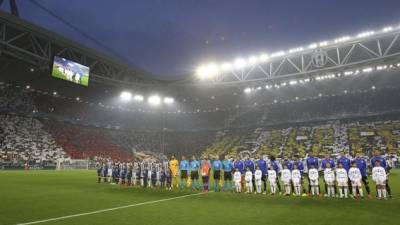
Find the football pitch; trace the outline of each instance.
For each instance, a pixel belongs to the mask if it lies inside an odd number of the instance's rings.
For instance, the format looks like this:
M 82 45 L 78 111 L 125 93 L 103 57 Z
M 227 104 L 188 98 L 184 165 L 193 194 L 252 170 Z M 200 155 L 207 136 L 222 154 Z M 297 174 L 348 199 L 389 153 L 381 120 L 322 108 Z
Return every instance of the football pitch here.
M 52 224 L 59 225 L 63 224 L 74 225 L 84 224 L 97 225 L 115 225 L 122 224 L 149 225 L 153 224 L 174 225 L 196 225 L 215 224 L 226 225 L 263 224 L 286 225 L 320 225 L 350 224 L 354 225 L 385 224 L 399 224 L 400 199 L 398 193 L 400 189 L 400 170 L 391 171 L 390 180 L 394 199 L 385 200 L 368 199 L 359 200 L 351 199 L 335 199 L 237 194 L 220 192 L 203 193 L 188 191 L 171 191 L 126 187 L 102 183 L 98 185 L 95 171 L 75 170 L 77 171 L 0 171 L 0 225 L 27 224 Z M 376 193 L 374 187 L 371 183 L 372 193 Z

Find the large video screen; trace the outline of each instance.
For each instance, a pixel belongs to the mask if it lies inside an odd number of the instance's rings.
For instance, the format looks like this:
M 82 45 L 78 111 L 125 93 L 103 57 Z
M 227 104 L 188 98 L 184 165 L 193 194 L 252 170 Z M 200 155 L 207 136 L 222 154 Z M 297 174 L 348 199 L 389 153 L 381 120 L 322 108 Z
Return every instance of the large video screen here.
M 90 68 L 88 67 L 67 59 L 61 57 L 55 56 L 54 59 L 52 69 L 52 76 L 61 79 L 65 80 L 85 86 L 88 86 L 89 78 L 89 74 Z

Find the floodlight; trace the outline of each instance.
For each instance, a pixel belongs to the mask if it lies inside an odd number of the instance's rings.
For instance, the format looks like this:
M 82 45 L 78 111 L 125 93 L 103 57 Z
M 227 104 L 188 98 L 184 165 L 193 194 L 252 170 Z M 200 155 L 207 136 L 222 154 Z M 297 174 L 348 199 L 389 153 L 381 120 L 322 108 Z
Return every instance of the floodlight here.
M 294 48 L 289 50 L 289 53 L 293 53 L 303 51 L 303 48 L 301 47 L 297 47 L 299 48 Z
M 376 32 L 372 31 L 368 31 L 360 33 L 356 36 L 359 38 L 367 37 L 372 35 Z
M 355 72 L 351 71 L 345 71 L 344 74 L 346 76 L 351 75 Z
M 351 38 L 348 36 L 343 36 L 345 37 L 341 37 L 334 40 L 334 43 L 339 43 L 344 42 L 349 40 Z
M 211 63 L 207 65 L 203 65 L 197 68 L 196 73 L 199 77 L 201 79 L 206 79 L 210 78 L 214 76 L 219 72 L 217 64 Z
M 136 101 L 142 102 L 144 99 L 145 98 L 141 95 L 135 95 L 134 98 L 135 102 Z
M 259 60 L 262 62 L 264 62 L 268 60 L 269 56 L 266 54 L 264 53 L 260 55 Z
M 159 105 L 161 102 L 161 98 L 157 95 L 152 95 L 154 96 L 150 96 L 148 99 L 148 103 L 155 106 Z
M 249 64 L 253 65 L 257 63 L 258 61 L 257 57 L 253 56 L 251 56 L 251 58 L 250 56 L 248 60 Z
M 283 51 L 279 51 L 277 52 L 273 53 L 272 52 L 271 57 L 277 57 L 285 55 L 285 52 Z
M 120 98 L 125 101 L 130 101 L 132 97 L 132 94 L 129 92 L 125 91 L 121 93 Z
M 240 69 L 246 66 L 247 66 L 247 64 L 245 60 L 241 58 L 237 58 L 234 63 L 235 68 Z
M 364 68 L 362 71 L 366 73 L 369 72 L 373 71 L 373 68 L 371 67 L 367 67 L 369 68 Z
M 165 97 L 163 101 L 164 101 L 165 104 L 170 104 L 174 103 L 174 98 L 169 97 Z
M 323 41 L 318 44 L 320 45 L 318 46 L 323 47 L 328 45 L 328 41 Z
M 388 32 L 393 30 L 393 28 L 389 26 L 390 27 L 386 27 L 381 30 L 384 32 Z
M 317 48 L 318 46 L 318 44 L 317 43 L 313 43 L 309 45 L 308 48 L 313 49 Z
M 223 63 L 221 66 L 221 70 L 226 71 L 233 69 L 232 68 L 232 64 L 230 63 Z
M 252 91 L 251 88 L 247 87 L 249 88 L 245 88 L 244 91 L 246 93 L 250 93 Z

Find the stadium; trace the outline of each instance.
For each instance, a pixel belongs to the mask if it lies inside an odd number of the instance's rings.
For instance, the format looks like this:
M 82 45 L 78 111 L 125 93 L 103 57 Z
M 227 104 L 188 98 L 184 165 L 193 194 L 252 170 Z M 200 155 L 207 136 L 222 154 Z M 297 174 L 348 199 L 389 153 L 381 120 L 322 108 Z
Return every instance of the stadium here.
M 31 5 L 101 48 L 89 46 L 24 18 L 19 11 L 25 3 L 15 0 L 0 2 L 0 225 L 57 224 L 203 224 L 207 223 L 230 224 L 308 224 L 399 224 L 400 218 L 396 212 L 400 207 L 399 191 L 400 187 L 400 24 L 382 24 L 372 29 L 324 39 L 292 48 L 290 42 L 281 50 L 256 52 L 244 57 L 227 56 L 194 64 L 180 79 L 166 79 L 124 60 L 117 52 L 49 8 L 44 1 L 29 1 Z

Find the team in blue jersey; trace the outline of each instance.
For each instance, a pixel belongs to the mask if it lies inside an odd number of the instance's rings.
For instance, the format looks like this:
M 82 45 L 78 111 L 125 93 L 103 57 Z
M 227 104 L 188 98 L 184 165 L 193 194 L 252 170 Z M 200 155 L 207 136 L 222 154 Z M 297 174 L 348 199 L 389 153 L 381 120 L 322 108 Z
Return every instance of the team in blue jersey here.
M 321 192 L 318 179 L 322 179 L 325 186 L 325 196 L 330 197 L 334 196 L 347 197 L 347 191 L 354 197 L 358 196 L 363 197 L 363 186 L 368 196 L 372 197 L 368 179 L 370 172 L 377 171 L 373 178 L 379 190 L 391 197 L 391 191 L 388 180 L 390 169 L 385 159 L 377 150 L 369 161 L 361 152 L 352 159 L 343 152 L 335 159 L 330 154 L 326 154 L 323 159 L 319 159 L 311 151 L 305 159 L 301 159 L 296 156 L 291 159 L 285 156 L 281 161 L 272 156 L 268 158 L 255 160 L 247 157 L 243 160 L 239 158 L 232 160 L 225 156 L 221 161 L 220 157 L 215 157 L 210 160 L 207 158 L 208 165 L 204 166 L 204 161 L 199 161 L 194 155 L 190 161 L 183 155 L 178 168 L 180 175 L 180 189 L 184 189 L 189 186 L 193 190 L 201 190 L 201 185 L 199 179 L 200 175 L 204 176 L 205 171 L 211 171 L 214 181 L 214 192 L 238 190 L 266 194 L 269 186 L 275 192 L 275 188 L 281 193 L 281 181 L 285 188 L 284 195 L 292 194 L 297 196 L 301 195 L 305 196 L 313 194 L 321 195 Z M 150 162 L 118 163 L 100 163 L 96 165 L 98 177 L 98 182 L 107 182 L 130 186 L 135 185 L 154 188 L 159 187 L 171 189 L 171 171 L 168 160 L 162 163 Z M 304 177 L 308 182 L 308 192 L 304 186 Z

